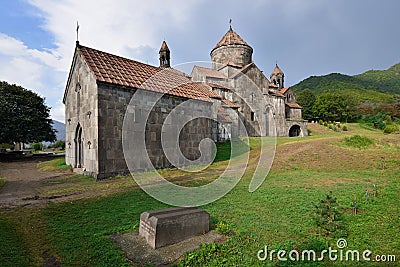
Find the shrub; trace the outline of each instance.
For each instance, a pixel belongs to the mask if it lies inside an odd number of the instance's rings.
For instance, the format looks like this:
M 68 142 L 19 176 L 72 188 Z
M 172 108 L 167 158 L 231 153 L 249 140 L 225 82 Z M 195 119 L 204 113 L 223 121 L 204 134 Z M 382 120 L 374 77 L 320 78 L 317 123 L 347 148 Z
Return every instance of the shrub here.
M 319 120 L 318 124 L 321 125 L 325 124 L 324 123 L 323 120 Z
M 399 131 L 399 126 L 395 124 L 391 124 L 393 125 L 386 125 L 386 127 L 384 129 L 384 133 L 389 134 L 394 133 L 398 133 Z
M 326 121 L 322 124 L 326 127 L 328 126 L 328 123 Z
M 348 129 L 346 125 L 343 125 L 342 128 L 343 131 L 348 131 Z
M 54 148 L 64 150 L 65 148 L 65 141 L 59 140 L 53 144 L 50 145 L 49 148 Z
M 347 232 L 343 220 L 343 214 L 340 210 L 339 212 L 337 200 L 334 196 L 333 198 L 332 192 L 329 192 L 325 199 L 320 200 L 318 204 L 315 207 L 315 214 L 314 218 L 320 234 L 324 236 L 333 237 L 343 237 L 347 236 Z
M 332 124 L 329 124 L 328 127 L 329 129 L 333 129 L 333 128 Z
M 354 136 L 344 138 L 344 142 L 346 146 L 358 148 L 365 148 L 373 144 L 374 144 L 373 140 L 367 137 L 358 135 L 354 135 Z
M 337 132 L 338 130 L 339 129 L 335 126 L 333 126 L 332 130 L 333 128 L 333 131 Z
M 33 143 L 32 145 L 31 143 L 31 148 L 35 150 L 36 151 L 42 150 L 43 148 L 43 144 L 41 143 Z

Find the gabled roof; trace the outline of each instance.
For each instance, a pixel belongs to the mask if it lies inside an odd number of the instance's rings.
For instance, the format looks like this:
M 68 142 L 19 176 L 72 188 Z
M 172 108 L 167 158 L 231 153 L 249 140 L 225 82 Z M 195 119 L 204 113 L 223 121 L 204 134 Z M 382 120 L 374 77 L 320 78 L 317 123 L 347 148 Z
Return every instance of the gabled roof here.
M 284 94 L 290 89 L 290 87 L 286 87 L 281 89 L 281 93 Z
M 245 71 L 253 65 L 255 65 L 254 62 L 252 62 L 244 66 L 240 69 L 235 72 L 235 73 L 230 76 L 230 78 L 234 78 L 240 74 L 244 73 Z
M 203 101 L 212 102 L 211 98 L 216 98 L 220 99 L 221 97 L 210 89 L 206 84 L 198 82 L 191 82 L 189 83 L 183 84 L 177 87 L 175 87 L 168 91 L 168 94 L 194 99 L 203 100 Z
M 224 99 L 220 101 L 222 102 L 222 104 L 230 108 L 239 108 L 242 107 L 238 104 L 236 104 L 230 101 L 231 100 Z
M 98 82 L 102 82 L 139 89 L 143 89 L 182 97 L 195 99 L 212 102 L 211 98 L 220 98 L 220 96 L 214 92 L 205 84 L 191 82 L 187 77 L 185 73 L 179 71 L 171 68 L 164 68 L 156 67 L 133 60 L 111 54 L 77 44 L 75 56 L 81 56 Z M 74 57 L 64 97 L 64 102 L 71 78 L 71 74 L 75 61 Z
M 285 103 L 288 107 L 296 109 L 302 109 L 302 108 L 299 104 L 295 103 Z
M 279 86 L 275 84 L 270 82 L 268 85 L 270 87 L 275 88 L 279 88 Z
M 243 66 L 239 65 L 238 65 L 231 61 L 229 61 L 227 62 L 218 68 L 218 70 L 220 70 L 228 66 L 236 68 L 240 68 Z
M 210 87 L 215 88 L 227 90 L 231 90 L 232 89 L 228 87 L 221 84 L 215 83 L 207 83 Z
M 223 74 L 214 69 L 201 67 L 199 66 L 194 66 L 193 71 L 195 70 L 195 69 L 199 71 L 206 77 L 222 79 L 226 79 L 227 77 Z
M 140 87 L 142 83 L 161 70 L 162 68 L 155 67 L 150 65 L 104 52 L 80 45 L 78 45 L 77 49 L 81 54 L 83 59 L 88 65 L 97 80 L 103 82 L 136 88 Z
M 236 32 L 232 30 L 232 27 L 230 27 L 228 31 L 216 45 L 213 50 L 220 47 L 230 45 L 244 45 L 249 46 Z
M 284 95 L 277 91 L 269 90 L 268 93 L 270 95 L 278 97 L 286 97 Z

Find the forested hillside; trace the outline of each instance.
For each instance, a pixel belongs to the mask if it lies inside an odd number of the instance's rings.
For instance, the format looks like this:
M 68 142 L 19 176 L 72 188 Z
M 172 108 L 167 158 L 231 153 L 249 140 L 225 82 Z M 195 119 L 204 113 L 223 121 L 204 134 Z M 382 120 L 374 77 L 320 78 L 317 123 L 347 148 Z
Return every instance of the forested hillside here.
M 318 95 L 326 93 L 340 93 L 351 94 L 361 101 L 380 102 L 390 102 L 397 98 L 400 98 L 400 62 L 386 70 L 371 70 L 359 75 L 352 76 L 336 73 L 334 73 L 322 76 L 312 76 L 293 86 L 292 89 L 296 92 L 300 92 L 309 89 L 313 94 Z

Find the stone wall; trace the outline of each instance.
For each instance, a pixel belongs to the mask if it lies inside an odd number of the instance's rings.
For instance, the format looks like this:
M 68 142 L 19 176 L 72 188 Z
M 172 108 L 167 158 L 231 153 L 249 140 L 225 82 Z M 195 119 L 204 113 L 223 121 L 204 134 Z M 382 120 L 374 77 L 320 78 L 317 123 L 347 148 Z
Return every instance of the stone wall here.
M 212 64 L 214 69 L 217 69 L 220 64 L 224 64 L 228 62 L 234 63 L 235 65 L 244 66 L 252 62 L 252 53 L 253 51 L 251 47 L 244 45 L 231 45 L 227 46 L 222 46 L 212 50 L 211 55 Z
M 76 161 L 77 138 L 76 133 L 79 124 L 82 129 L 82 155 L 83 153 L 81 169 L 89 173 L 98 173 L 98 155 L 97 151 L 98 143 L 98 133 L 97 129 L 98 123 L 98 113 L 97 109 L 98 105 L 96 80 L 86 64 L 81 58 L 79 52 L 75 54 L 72 65 L 69 80 L 64 97 L 65 110 L 66 138 L 66 163 L 77 168 Z
M 176 129 L 179 123 L 187 119 L 211 115 L 211 103 L 196 100 L 192 100 L 193 108 L 185 110 L 186 114 L 179 114 L 176 116 L 171 116 L 170 120 L 166 121 L 168 114 L 177 106 L 187 100 L 186 98 L 177 97 L 169 95 L 165 95 L 161 97 L 152 110 L 153 102 L 161 95 L 150 91 L 140 90 L 140 97 L 135 96 L 135 100 L 129 108 L 127 114 L 128 118 L 132 119 L 132 127 L 129 132 L 130 137 L 133 141 L 132 147 L 136 145 L 135 142 L 142 142 L 143 132 L 142 124 L 145 123 L 145 146 L 152 165 L 156 168 L 172 167 L 172 165 L 165 155 L 164 151 L 177 148 L 165 147 L 163 149 L 161 142 L 161 133 L 168 133 L 172 128 Z M 97 178 L 101 178 L 117 174 L 129 172 L 125 161 L 122 144 L 122 131 L 123 121 L 128 105 L 135 90 L 107 84 L 99 84 L 99 159 L 100 173 Z M 201 140 L 205 138 L 211 138 L 211 121 L 207 119 L 196 119 L 187 123 L 182 129 L 179 135 L 179 143 L 182 154 L 190 160 L 197 159 L 199 155 L 198 147 Z M 133 153 L 129 159 L 131 169 L 138 170 L 147 170 L 152 168 L 143 159 L 144 155 L 140 153 Z M 145 115 L 149 110 L 149 115 L 146 121 Z M 166 128 L 162 128 L 164 123 Z

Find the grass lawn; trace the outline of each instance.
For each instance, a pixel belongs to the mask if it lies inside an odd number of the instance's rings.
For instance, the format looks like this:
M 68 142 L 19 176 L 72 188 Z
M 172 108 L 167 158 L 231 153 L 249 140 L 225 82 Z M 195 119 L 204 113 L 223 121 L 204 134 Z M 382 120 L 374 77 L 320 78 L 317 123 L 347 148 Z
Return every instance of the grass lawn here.
M 248 188 L 259 154 L 259 138 L 250 138 L 251 160 L 244 176 L 236 187 L 221 199 L 203 207 L 211 214 L 212 227 L 223 224 L 230 234 L 226 243 L 205 245 L 199 250 L 188 254 L 177 265 L 184 266 L 366 266 L 365 262 L 299 262 L 280 262 L 276 260 L 260 262 L 257 258 L 257 252 L 267 246 L 271 250 L 291 250 L 322 249 L 330 246 L 336 250 L 336 238 L 318 236 L 313 218 L 315 204 L 331 191 L 340 204 L 348 234 L 346 238 L 348 245 L 346 249 L 371 250 L 373 257 L 378 254 L 396 255 L 397 265 L 400 258 L 400 197 L 400 135 L 385 135 L 381 132 L 350 123 L 348 132 L 338 133 L 319 125 L 311 124 L 312 136 L 308 138 L 278 138 L 275 160 L 269 175 L 257 191 L 249 193 Z M 87 177 L 73 175 L 54 181 L 59 184 L 58 190 L 51 187 L 52 192 L 40 192 L 45 195 L 57 190 L 61 192 L 77 190 L 104 190 L 104 196 L 98 196 L 87 199 L 51 204 L 44 208 L 22 208 L 0 211 L 0 226 L 1 258 L 6 260 L 4 266 L 44 265 L 43 251 L 54 256 L 64 266 L 131 266 L 124 256 L 108 236 L 112 233 L 138 229 L 140 213 L 147 210 L 165 208 L 165 204 L 158 202 L 136 187 L 133 179 L 126 177 L 115 178 L 113 183 L 95 180 Z M 229 153 L 229 142 L 219 145 L 218 161 L 204 171 L 189 175 L 179 170 L 161 170 L 162 175 L 180 184 L 194 186 L 212 181 L 224 169 Z M 383 264 L 369 262 L 367 266 L 396 266 L 396 262 Z M 359 214 L 351 214 L 352 203 L 356 199 Z M 361 147 L 359 138 L 351 139 L 355 135 L 366 137 L 371 143 L 363 138 Z M 377 186 L 377 197 L 372 196 L 373 184 Z M 366 189 L 372 194 L 366 198 Z

